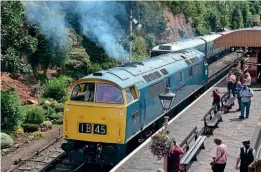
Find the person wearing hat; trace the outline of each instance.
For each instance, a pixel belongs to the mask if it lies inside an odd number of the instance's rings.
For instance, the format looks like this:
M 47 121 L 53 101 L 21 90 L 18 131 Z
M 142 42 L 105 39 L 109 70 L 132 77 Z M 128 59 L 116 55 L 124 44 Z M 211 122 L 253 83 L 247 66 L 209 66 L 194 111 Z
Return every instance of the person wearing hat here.
M 218 111 L 220 111 L 220 106 L 221 98 L 220 93 L 218 89 L 219 88 L 215 88 L 213 91 L 212 98 L 213 96 L 213 99 L 212 106 L 216 105 Z
M 237 154 L 236 167 L 237 170 L 240 169 L 240 172 L 248 172 L 248 167 L 254 160 L 255 154 L 255 150 L 251 148 L 250 147 L 250 141 L 248 140 L 242 142 L 244 147 L 241 147 L 238 152 Z M 240 167 L 238 166 L 239 164 L 240 161 Z
M 245 83 L 244 86 L 242 90 L 240 91 L 241 103 L 241 115 L 238 117 L 241 119 L 245 118 L 244 117 L 244 111 L 246 107 L 246 118 L 250 117 L 249 116 L 251 101 L 251 97 L 253 97 L 253 91 L 250 87 L 249 89 L 248 87 Z

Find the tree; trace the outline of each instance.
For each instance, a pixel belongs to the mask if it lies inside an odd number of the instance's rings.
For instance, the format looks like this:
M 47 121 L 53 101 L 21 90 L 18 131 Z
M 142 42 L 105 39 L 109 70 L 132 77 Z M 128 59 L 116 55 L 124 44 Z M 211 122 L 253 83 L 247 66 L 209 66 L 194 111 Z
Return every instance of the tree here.
M 243 18 L 241 12 L 239 8 L 235 8 L 233 11 L 232 15 L 232 19 L 231 28 L 234 29 L 238 29 L 243 27 Z
M 245 28 L 250 26 L 251 24 L 251 13 L 249 8 L 249 4 L 247 0 L 242 7 L 242 14 L 244 26 Z

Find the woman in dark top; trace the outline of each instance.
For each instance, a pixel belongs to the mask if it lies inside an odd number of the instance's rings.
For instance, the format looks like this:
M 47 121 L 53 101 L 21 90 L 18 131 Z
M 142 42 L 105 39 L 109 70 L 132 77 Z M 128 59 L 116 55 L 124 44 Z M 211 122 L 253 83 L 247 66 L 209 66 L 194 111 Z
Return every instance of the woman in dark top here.
M 220 111 L 220 104 L 221 98 L 219 90 L 217 88 L 213 90 L 213 94 L 212 95 L 213 99 L 212 106 L 216 105 L 218 111 Z

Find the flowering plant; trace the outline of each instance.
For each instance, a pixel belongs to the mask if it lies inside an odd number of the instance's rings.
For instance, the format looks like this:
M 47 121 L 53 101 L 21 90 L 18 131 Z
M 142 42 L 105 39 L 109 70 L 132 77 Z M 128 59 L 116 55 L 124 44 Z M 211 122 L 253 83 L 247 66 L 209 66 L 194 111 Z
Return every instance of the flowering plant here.
M 156 134 L 153 136 L 152 137 L 152 144 L 150 145 L 150 149 L 151 153 L 155 156 L 157 156 L 158 160 L 162 160 L 160 159 L 169 153 L 167 152 L 169 152 L 172 141 L 168 136 L 168 133 L 164 132 L 165 131 L 160 131 L 160 132 Z

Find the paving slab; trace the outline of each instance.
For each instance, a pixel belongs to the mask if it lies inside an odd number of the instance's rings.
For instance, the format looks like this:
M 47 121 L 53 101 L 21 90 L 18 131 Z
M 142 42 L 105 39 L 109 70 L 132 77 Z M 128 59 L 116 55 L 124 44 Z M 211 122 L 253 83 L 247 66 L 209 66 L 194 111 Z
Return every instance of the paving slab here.
M 260 141 L 251 139 L 255 131 L 256 127 L 260 124 L 261 120 L 261 100 L 260 102 L 261 94 L 261 84 L 257 84 L 252 86 L 254 92 L 254 96 L 251 105 L 250 111 L 250 115 L 248 119 L 241 120 L 238 118 L 241 112 L 236 112 L 238 105 L 237 103 L 232 109 L 230 113 L 223 115 L 223 122 L 219 123 L 219 128 L 214 131 L 214 135 L 207 138 L 205 142 L 206 150 L 201 150 L 197 158 L 198 161 L 193 162 L 191 166 L 188 171 L 191 172 L 198 171 L 203 172 L 207 172 L 212 171 L 209 164 L 215 155 L 216 145 L 212 142 L 215 137 L 219 138 L 227 145 L 228 149 L 228 161 L 224 172 L 231 172 L 235 171 L 236 158 L 236 154 L 239 148 L 242 147 L 242 141 L 246 140 L 250 140 L 256 143 L 251 143 L 251 145 L 257 145 L 255 144 Z

